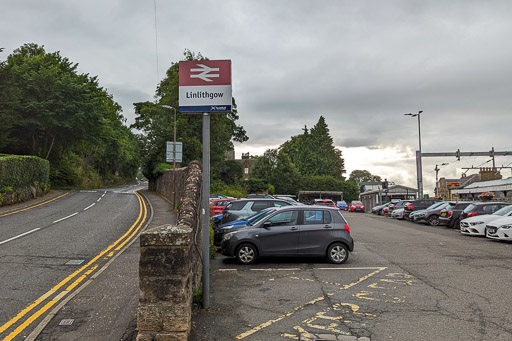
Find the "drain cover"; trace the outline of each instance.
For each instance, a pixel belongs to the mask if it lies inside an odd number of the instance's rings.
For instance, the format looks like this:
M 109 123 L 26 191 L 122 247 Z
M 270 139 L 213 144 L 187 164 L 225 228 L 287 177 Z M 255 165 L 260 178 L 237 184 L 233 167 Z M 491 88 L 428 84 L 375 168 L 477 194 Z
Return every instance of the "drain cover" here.
M 71 260 L 67 262 L 66 261 L 65 265 L 79 265 L 83 263 L 85 261 L 83 260 Z
M 74 319 L 64 319 L 60 321 L 59 326 L 71 326 L 74 321 Z

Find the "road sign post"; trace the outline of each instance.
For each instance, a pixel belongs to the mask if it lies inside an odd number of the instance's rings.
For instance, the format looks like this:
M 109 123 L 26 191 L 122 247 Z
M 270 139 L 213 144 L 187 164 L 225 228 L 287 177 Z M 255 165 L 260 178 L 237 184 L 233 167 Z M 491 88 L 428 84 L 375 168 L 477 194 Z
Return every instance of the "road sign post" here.
M 202 279 L 203 287 L 202 304 L 204 308 L 209 308 L 210 281 L 209 276 L 209 260 L 210 230 L 209 207 L 210 181 L 210 113 L 226 113 L 231 111 L 232 101 L 231 74 L 231 60 L 202 60 L 200 61 L 184 61 L 179 63 L 179 109 L 180 113 L 203 114 L 203 165 L 202 188 L 202 255 Z

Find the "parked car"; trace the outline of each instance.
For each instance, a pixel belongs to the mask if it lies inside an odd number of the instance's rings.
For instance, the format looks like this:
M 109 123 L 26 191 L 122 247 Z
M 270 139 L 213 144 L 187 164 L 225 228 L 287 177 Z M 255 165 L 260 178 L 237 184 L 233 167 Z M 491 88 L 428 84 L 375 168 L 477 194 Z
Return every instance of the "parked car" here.
M 410 216 L 411 212 L 412 212 L 428 208 L 430 206 L 435 203 L 439 202 L 439 200 L 433 199 L 417 199 L 419 200 L 414 200 L 409 203 L 410 204 L 405 207 L 404 214 L 405 218 L 409 218 L 410 220 Z
M 354 242 L 350 235 L 350 229 L 339 209 L 320 206 L 289 206 L 271 209 L 253 222 L 246 226 L 234 228 L 223 236 L 221 247 L 222 254 L 231 257 L 236 257 L 241 264 L 250 264 L 255 262 L 257 258 L 268 256 L 311 256 L 326 257 L 331 263 L 340 264 L 346 262 L 354 247 Z
M 254 199 L 242 199 L 233 201 L 229 203 L 227 207 L 223 211 L 223 215 L 221 221 L 219 225 L 222 224 L 233 221 L 247 218 L 255 213 L 267 208 L 274 207 L 286 206 L 290 206 L 292 204 L 288 201 L 277 199 L 266 199 L 256 198 Z
M 333 200 L 329 199 L 314 199 L 314 205 L 326 206 L 331 207 L 337 207 Z
M 390 216 L 391 212 L 398 207 L 396 206 L 402 201 L 398 200 L 400 201 L 393 201 L 389 203 L 382 209 L 381 214 L 383 215 Z M 400 207 L 402 207 L 401 205 Z
M 232 198 L 229 198 L 225 199 L 214 199 L 210 201 L 210 213 L 211 215 L 215 215 L 221 213 L 222 213 L 223 209 L 232 201 L 237 199 Z
M 210 194 L 209 197 L 209 201 L 211 201 L 217 199 L 226 199 L 230 197 L 220 194 Z
M 508 205 L 503 207 L 495 212 L 491 214 L 478 215 L 467 218 L 460 221 L 460 233 L 467 235 L 486 236 L 486 226 L 490 223 L 501 218 L 506 217 L 512 216 L 512 205 Z
M 390 212 L 390 216 L 395 210 L 401 209 L 404 209 L 405 211 L 405 207 L 412 201 L 406 200 L 402 200 L 395 203 L 395 204 L 388 207 L 391 213 Z M 402 211 L 402 215 L 403 217 L 403 213 Z M 403 219 L 402 217 L 401 219 Z
M 301 205 L 301 203 L 300 203 L 294 199 L 288 196 L 275 196 L 275 199 L 279 199 L 284 200 L 289 202 L 293 205 Z
M 337 201 L 336 205 L 338 208 L 338 209 L 346 211 L 348 210 L 348 203 L 347 205 L 346 201 L 342 200 L 343 201 Z
M 505 206 L 510 205 L 509 203 L 501 202 L 473 202 L 464 209 L 460 216 L 461 221 L 464 219 L 474 216 L 486 214 L 491 214 L 495 212 Z
M 404 218 L 404 212 L 405 208 L 401 207 L 403 208 L 399 208 L 392 211 L 390 215 L 392 219 L 393 218 L 403 220 Z
M 455 202 L 442 202 L 431 205 L 433 206 L 426 209 L 415 212 L 414 216 L 414 223 L 422 223 L 427 224 L 433 226 L 437 226 L 441 223 L 439 219 L 442 210 L 447 208 L 451 206 L 451 207 L 455 206 Z
M 264 214 L 269 210 L 271 210 L 274 208 L 268 208 L 258 212 L 257 212 L 248 218 L 234 221 L 223 224 L 216 227 L 214 226 L 214 246 L 220 247 L 223 235 L 228 232 L 230 232 L 233 228 L 247 225 Z
M 387 203 L 379 205 L 376 206 L 371 209 L 371 213 L 375 214 L 380 215 L 382 214 L 382 210 L 387 207 L 393 204 L 390 202 Z
M 269 194 L 256 194 L 252 193 L 254 194 L 248 194 L 247 197 L 249 199 L 260 198 L 275 199 L 275 197 Z
M 365 212 L 365 208 L 362 202 L 360 201 L 352 201 L 349 206 L 349 211 L 352 212 Z
M 428 207 L 424 209 L 416 210 L 410 213 L 409 216 L 409 220 L 414 222 L 415 221 L 415 217 L 417 214 L 421 214 L 420 215 L 426 210 L 430 209 L 434 209 L 443 204 L 443 202 L 440 202 L 438 201 Z
M 512 217 L 508 216 L 493 221 L 486 225 L 486 237 L 493 239 L 508 241 L 512 241 Z
M 459 228 L 460 220 L 460 216 L 462 212 L 471 202 L 457 202 L 455 206 L 451 206 L 446 208 L 442 210 L 439 218 L 440 224 L 452 228 Z

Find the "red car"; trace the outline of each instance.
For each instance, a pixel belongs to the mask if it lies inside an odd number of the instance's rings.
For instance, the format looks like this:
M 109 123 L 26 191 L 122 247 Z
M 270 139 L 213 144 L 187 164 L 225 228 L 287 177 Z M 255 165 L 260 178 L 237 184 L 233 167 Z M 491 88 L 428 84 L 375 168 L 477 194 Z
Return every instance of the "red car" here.
M 352 212 L 365 212 L 365 208 L 362 202 L 360 201 L 352 201 L 349 206 L 349 211 Z
M 210 212 L 212 216 L 216 214 L 222 213 L 224 209 L 231 201 L 232 201 L 237 199 L 231 198 L 227 198 L 222 199 L 215 199 L 210 202 Z

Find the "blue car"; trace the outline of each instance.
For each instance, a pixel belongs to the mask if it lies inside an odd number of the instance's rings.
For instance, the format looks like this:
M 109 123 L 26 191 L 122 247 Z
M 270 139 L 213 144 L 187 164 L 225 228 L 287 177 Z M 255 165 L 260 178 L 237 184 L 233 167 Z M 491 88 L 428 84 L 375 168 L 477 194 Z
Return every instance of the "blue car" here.
M 273 208 L 269 208 L 271 209 L 266 209 L 256 213 L 248 218 L 241 220 L 232 221 L 221 225 L 216 227 L 214 233 L 214 246 L 220 246 L 224 233 L 228 232 L 232 228 L 246 225 L 252 222 L 261 216 L 268 211 L 273 210 Z M 222 214 L 218 214 L 221 216 L 217 219 L 219 223 L 222 216 Z M 216 226 L 215 223 L 216 215 L 212 218 L 214 218 L 214 226 Z
M 336 205 L 338 209 L 346 211 L 348 210 L 348 204 L 344 201 L 337 201 Z

